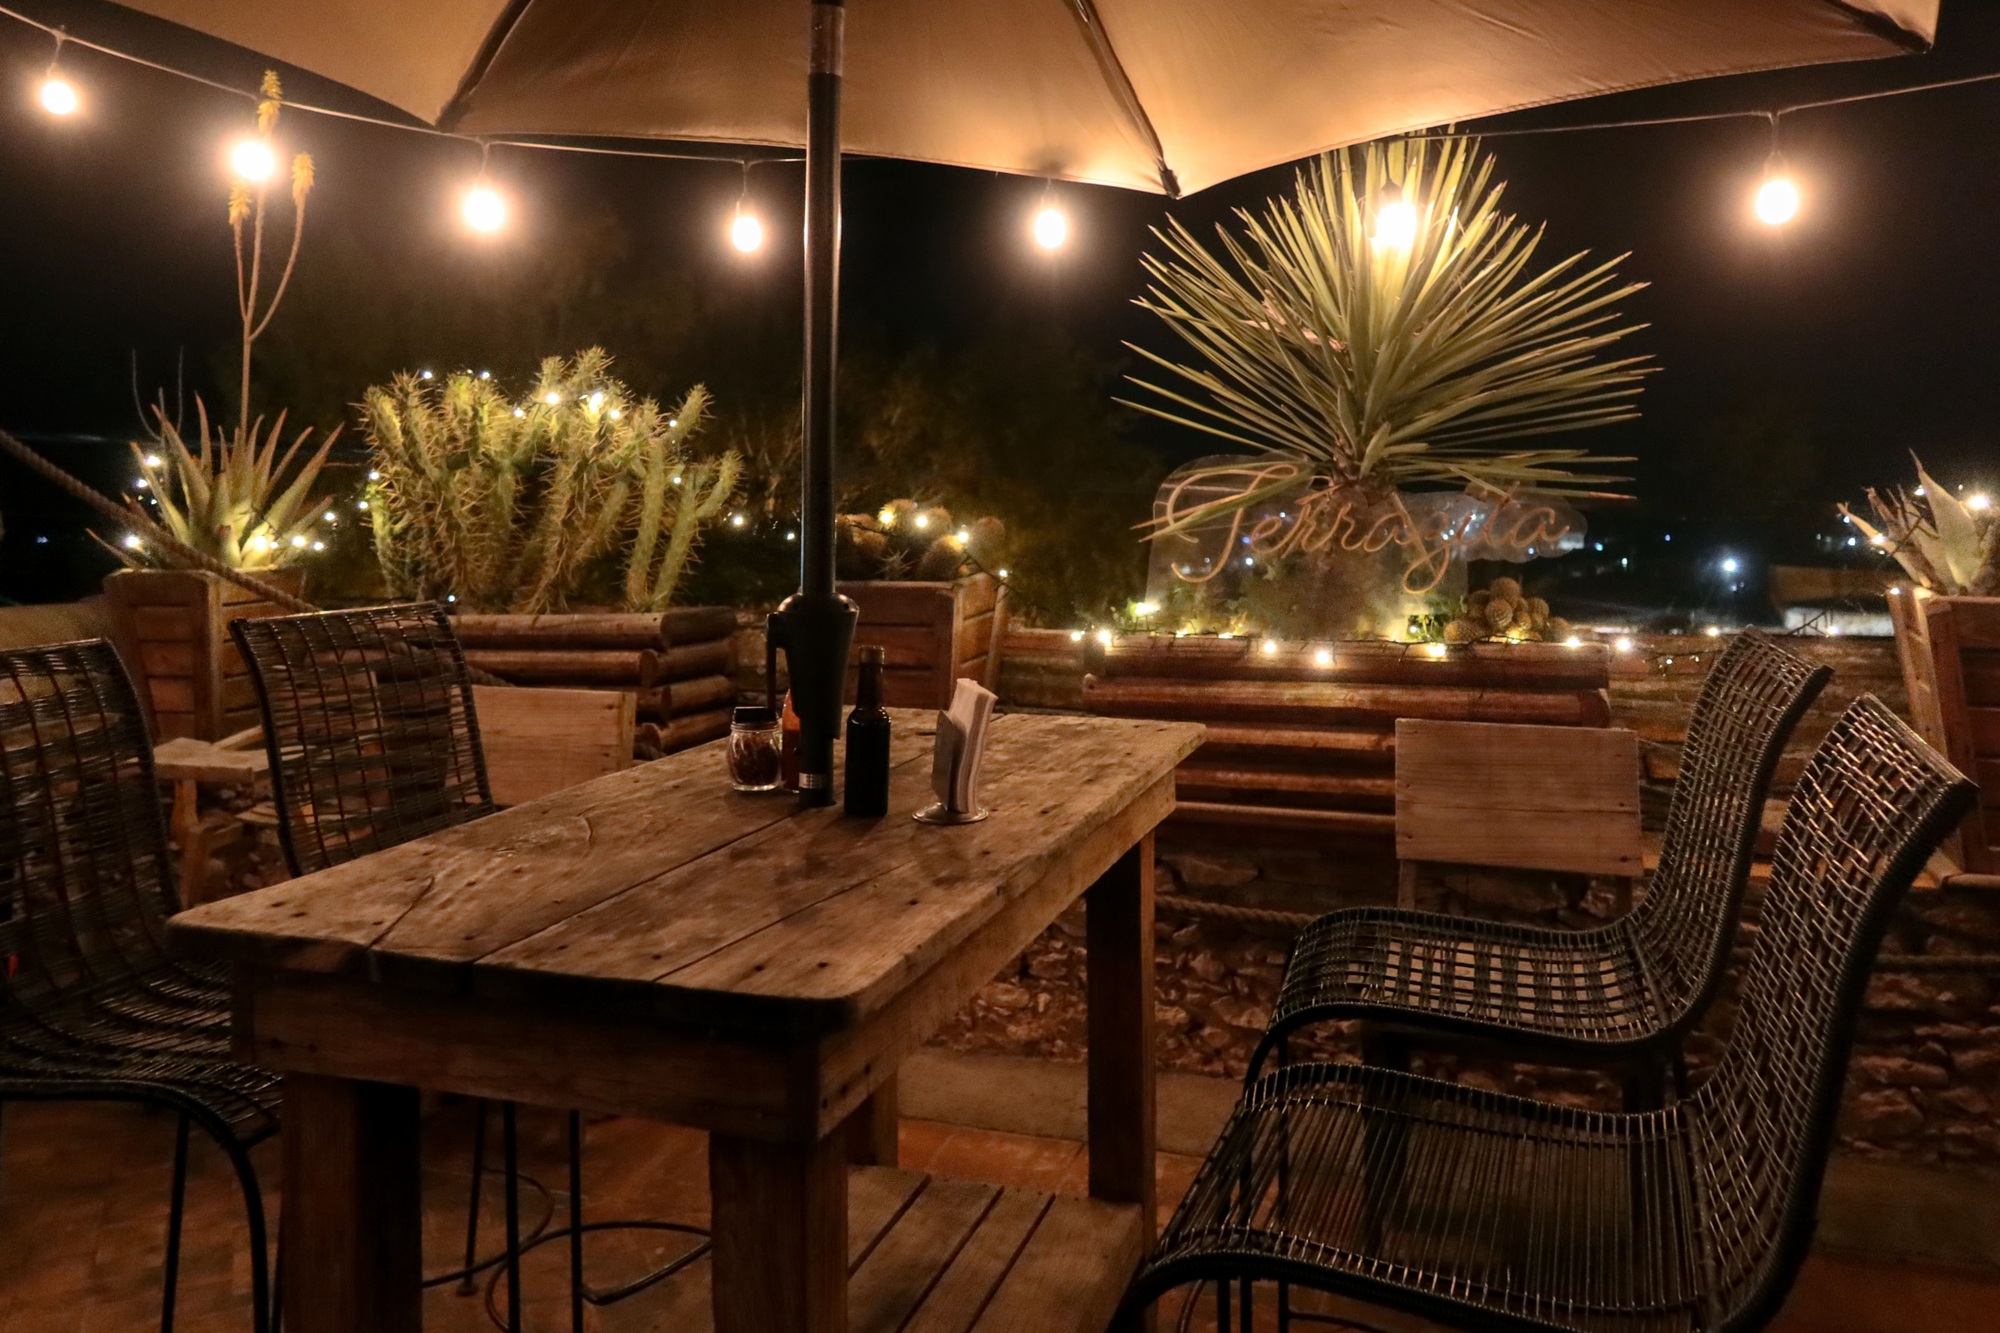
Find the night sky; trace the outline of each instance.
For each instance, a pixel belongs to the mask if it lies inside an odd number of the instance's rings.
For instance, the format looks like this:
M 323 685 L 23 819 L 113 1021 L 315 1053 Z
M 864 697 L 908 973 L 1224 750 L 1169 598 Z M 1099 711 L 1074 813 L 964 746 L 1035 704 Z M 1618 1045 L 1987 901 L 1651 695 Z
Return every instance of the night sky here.
M 1548 226 L 1544 255 L 1631 253 L 1624 272 L 1652 283 L 1627 312 L 1651 325 L 1634 341 L 1658 358 L 1638 422 L 1571 440 L 1638 457 L 1635 505 L 1591 520 L 1649 572 L 1652 601 L 1700 603 L 1693 576 L 1727 550 L 1761 562 L 1814 557 L 1813 535 L 1834 530 L 1831 502 L 1906 476 L 1911 449 L 1947 481 L 2000 485 L 1992 386 L 2000 360 L 2000 259 L 1992 233 L 2000 191 L 2000 83 L 1799 114 L 1786 121 L 1783 148 L 1806 193 L 1802 218 L 1776 233 L 1749 220 L 1748 205 L 1769 141 L 1753 120 L 1493 140 L 1511 211 Z M 64 63 L 90 97 L 87 116 L 56 123 L 30 103 L 51 46 L 39 32 L 0 20 L 0 425 L 27 434 L 75 469 L 114 483 L 127 470 L 113 441 L 132 432 L 131 358 L 146 392 L 172 384 L 181 357 L 188 389 L 214 395 L 232 336 L 233 292 L 218 146 L 247 123 L 246 104 L 215 91 L 77 50 Z M 733 166 L 500 153 L 494 173 L 514 198 L 520 225 L 473 260 L 451 213 L 478 160 L 465 146 L 288 112 L 281 138 L 319 159 L 307 263 L 365 265 L 370 254 L 437 255 L 436 266 L 533 267 L 562 217 L 604 213 L 658 253 L 621 255 L 628 305 L 653 281 L 687 327 L 681 377 L 729 378 L 702 365 L 704 347 L 782 380 L 796 375 L 799 167 L 760 167 L 752 186 L 775 243 L 748 265 L 727 250 L 722 233 L 742 180 Z M 851 344 L 886 352 L 963 347 L 1024 324 L 1053 331 L 1112 368 L 1130 362 L 1123 340 L 1169 349 L 1150 317 L 1132 307 L 1148 230 L 1170 211 L 1201 230 L 1290 186 L 1290 167 L 1237 179 L 1180 202 L 1102 188 L 1063 187 L 1076 239 L 1053 263 L 1031 250 L 1025 229 L 1040 183 L 948 168 L 850 159 L 846 177 L 843 318 Z M 1946 0 L 1936 50 L 1923 56 L 1713 81 L 1567 105 L 1487 122 L 1489 129 L 1748 108 L 2000 70 L 2000 7 Z M 76 526 L 12 465 L 0 461 L 0 595 L 25 600 L 82 592 L 103 568 L 72 537 Z M 9 0 L 38 17 L 247 89 L 268 62 L 99 5 Z M 1133 418 L 1131 436 L 1174 458 L 1189 449 L 1169 428 Z M 287 93 L 309 100 L 363 104 L 307 76 L 287 74 Z M 639 384 L 663 396 L 683 384 Z

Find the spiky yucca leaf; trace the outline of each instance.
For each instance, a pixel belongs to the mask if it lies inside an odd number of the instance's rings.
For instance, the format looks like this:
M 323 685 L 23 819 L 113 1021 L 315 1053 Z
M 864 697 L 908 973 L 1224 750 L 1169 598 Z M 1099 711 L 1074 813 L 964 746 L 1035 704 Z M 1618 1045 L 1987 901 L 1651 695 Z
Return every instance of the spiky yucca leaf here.
M 1588 266 L 1582 253 L 1539 270 L 1532 265 L 1542 233 L 1499 211 L 1502 188 L 1474 141 L 1378 143 L 1326 155 L 1299 174 L 1295 199 L 1273 200 L 1260 217 L 1239 209 L 1240 236 L 1218 226 L 1218 253 L 1176 222 L 1156 233 L 1166 253 L 1143 260 L 1152 282 L 1140 304 L 1158 315 L 1198 353 L 1199 364 L 1183 364 L 1136 347 L 1135 351 L 1179 378 L 1180 388 L 1134 380 L 1156 398 L 1129 405 L 1254 451 L 1287 458 L 1334 482 L 1387 490 L 1411 485 L 1479 483 L 1571 493 L 1624 479 L 1604 469 L 1626 461 L 1569 448 L 1501 449 L 1499 441 L 1585 429 L 1631 418 L 1648 357 L 1604 355 L 1641 325 L 1620 325 L 1614 305 L 1644 285 L 1619 280 L 1615 260 Z M 1374 234 L 1384 201 L 1398 197 L 1415 209 L 1415 234 L 1407 246 Z M 1230 507 L 1266 496 L 1232 497 Z
M 1870 487 L 1866 493 L 1874 522 L 1841 504 L 1838 509 L 1867 539 L 1870 545 L 1896 559 L 1918 586 L 1937 594 L 1987 596 L 2000 592 L 2000 515 L 1983 496 L 1962 502 L 1929 474 L 1918 458 L 1915 462 L 1919 485 L 1914 495 L 1899 489 L 1881 493 Z

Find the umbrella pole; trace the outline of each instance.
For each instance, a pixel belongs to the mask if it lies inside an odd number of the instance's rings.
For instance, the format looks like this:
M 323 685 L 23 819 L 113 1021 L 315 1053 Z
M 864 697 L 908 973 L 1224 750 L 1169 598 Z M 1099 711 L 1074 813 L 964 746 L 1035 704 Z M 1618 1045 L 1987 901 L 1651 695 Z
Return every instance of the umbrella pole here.
M 840 107 L 844 10 L 841 0 L 816 0 L 811 9 L 805 221 L 805 352 L 803 386 L 803 465 L 800 589 L 769 617 L 770 662 L 782 650 L 789 669 L 793 706 L 800 719 L 799 795 L 802 806 L 824 806 L 833 802 L 833 750 L 858 609 L 834 590 L 835 533 L 833 463 L 840 210 Z

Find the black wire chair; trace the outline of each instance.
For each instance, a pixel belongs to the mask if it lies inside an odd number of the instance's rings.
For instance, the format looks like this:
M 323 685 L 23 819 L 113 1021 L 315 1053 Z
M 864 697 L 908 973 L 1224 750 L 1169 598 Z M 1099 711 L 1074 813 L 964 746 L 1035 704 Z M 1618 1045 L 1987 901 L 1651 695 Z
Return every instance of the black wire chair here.
M 1230 1279 L 1242 1282 L 1241 1327 L 1250 1328 L 1252 1280 L 1279 1282 L 1279 1328 L 1290 1324 L 1290 1284 L 1406 1310 L 1463 1329 L 1588 1330 L 1592 1333 L 1698 1333 L 1759 1328 L 1777 1313 L 1808 1250 L 1860 1003 L 1891 910 L 1927 858 L 1976 800 L 1978 790 L 1875 699 L 1864 695 L 1836 723 L 1793 792 L 1741 988 L 1739 1016 L 1716 1068 L 1691 1096 L 1647 1113 L 1599 1113 L 1551 1105 L 1379 1068 L 1311 1063 L 1277 1069 L 1251 1084 L 1127 1298 L 1141 1305 L 1186 1282 L 1217 1281 L 1219 1329 L 1228 1333 Z
M 263 717 L 280 838 L 292 873 L 300 876 L 497 812 L 485 766 L 469 674 L 450 621 L 435 603 L 416 603 L 231 622 L 231 631 L 255 681 Z M 698 1249 L 641 1279 L 603 1293 L 584 1283 L 582 1237 L 586 1232 L 624 1227 L 704 1233 L 665 1221 L 584 1223 L 582 1216 L 582 1127 L 579 1113 L 570 1111 L 567 1135 L 570 1192 L 568 1226 L 551 1232 L 544 1221 L 521 1234 L 516 1106 L 501 1106 L 506 1248 L 482 1261 L 477 1254 L 481 1188 L 485 1167 L 488 1105 L 477 1103 L 470 1202 L 462 1268 L 426 1278 L 426 1286 L 454 1282 L 468 1295 L 481 1271 L 507 1277 L 506 1329 L 520 1330 L 520 1257 L 529 1247 L 561 1238 L 569 1239 L 572 1327 L 581 1333 L 586 1303 L 609 1304 L 665 1277 L 702 1252 Z
M 162 1106 L 177 1115 L 160 1328 L 173 1329 L 191 1126 L 199 1126 L 228 1156 L 243 1196 L 249 1234 L 254 1329 L 263 1333 L 272 1317 L 264 1204 L 249 1149 L 278 1131 L 279 1079 L 231 1058 L 229 981 L 225 973 L 171 958 L 164 943 L 164 922 L 176 910 L 147 725 L 129 678 L 110 644 L 94 640 L 0 652 L 0 960 L 0 1101 L 121 1101 Z
M 1302 1026 L 1334 1020 L 1370 1019 L 1369 1063 L 1401 1065 L 1410 1042 L 1503 1050 L 1511 1057 L 1622 1071 L 1629 1110 L 1659 1104 L 1667 1072 L 1684 1084 L 1678 1045 L 1713 1001 L 1736 924 L 1768 790 L 1785 743 L 1832 673 L 1806 662 L 1760 631 L 1746 630 L 1710 670 L 1693 710 L 1666 824 L 1659 865 L 1638 908 L 1605 926 L 1579 931 L 1490 922 L 1402 909 L 1368 907 L 1334 911 L 1307 925 L 1294 946 L 1268 1027 L 1251 1057 L 1247 1084 Z

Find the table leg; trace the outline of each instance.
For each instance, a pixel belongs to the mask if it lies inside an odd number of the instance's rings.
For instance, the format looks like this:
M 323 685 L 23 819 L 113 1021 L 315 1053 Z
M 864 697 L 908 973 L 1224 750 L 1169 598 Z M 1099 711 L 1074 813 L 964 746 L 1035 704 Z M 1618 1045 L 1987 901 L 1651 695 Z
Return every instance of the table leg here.
M 1153 841 L 1150 833 L 1085 893 L 1088 1005 L 1088 1118 L 1090 1191 L 1093 1197 L 1144 1206 L 1149 1236 L 1153 1227 L 1155 1202 L 1155 1145 L 1153 1005 L 1154 939 L 1154 884 Z
M 841 1132 L 845 1139 L 848 1162 L 855 1165 L 895 1166 L 898 1162 L 899 1114 L 897 1076 L 893 1073 L 844 1121 Z
M 287 1333 L 421 1333 L 421 1221 L 419 1183 L 419 1094 L 412 1088 L 288 1072 L 283 1088 L 283 1251 L 282 1296 Z
M 1148 1245 L 1156 1227 L 1155 1146 L 1154 954 L 1154 839 L 1150 832 L 1086 891 L 1089 1188 L 1092 1197 L 1140 1206 Z M 1133 1333 L 1155 1327 L 1155 1310 L 1150 1307 L 1120 1323 L 1119 1333 Z
M 811 1145 L 779 1144 L 712 1134 L 709 1142 L 714 1333 L 845 1333 L 847 1322 L 847 1169 L 844 1134 L 836 1132 Z
M 182 908 L 199 904 L 206 866 L 206 848 L 199 836 L 200 819 L 198 782 L 181 779 L 175 781 L 170 826 L 180 857 L 180 901 Z

